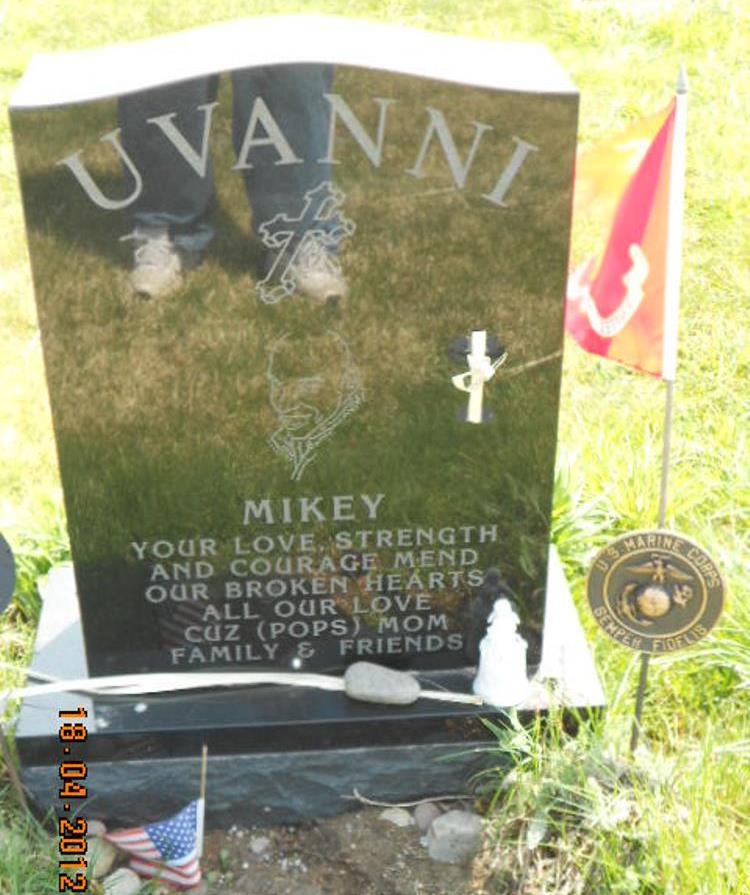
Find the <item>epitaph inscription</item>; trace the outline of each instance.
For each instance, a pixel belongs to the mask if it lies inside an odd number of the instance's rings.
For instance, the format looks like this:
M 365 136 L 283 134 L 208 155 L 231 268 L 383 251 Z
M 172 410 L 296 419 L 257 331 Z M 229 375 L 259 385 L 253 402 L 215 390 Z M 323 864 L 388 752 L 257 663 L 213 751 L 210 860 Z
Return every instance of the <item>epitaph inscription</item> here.
M 218 661 L 240 663 L 282 659 L 293 667 L 322 653 L 332 665 L 349 657 L 402 657 L 447 651 L 461 654 L 464 648 L 463 623 L 439 595 L 448 592 L 468 592 L 481 586 L 485 578 L 479 550 L 497 543 L 497 526 L 378 528 L 378 512 L 388 504 L 383 493 L 304 498 L 246 499 L 239 533 L 227 543 L 216 537 L 131 542 L 128 558 L 141 568 L 145 583 L 141 599 L 153 606 L 175 606 L 182 609 L 177 641 L 165 643 L 171 666 L 201 665 Z M 327 520 L 342 524 L 332 537 L 321 540 L 310 526 Z M 293 533 L 294 522 L 303 522 L 309 530 Z M 169 613 L 167 630 L 174 630 L 173 613 Z
M 539 661 L 555 450 L 571 184 L 578 100 L 573 92 L 492 88 L 348 66 L 289 64 L 236 70 L 100 99 L 12 110 L 12 121 L 23 191 L 50 395 L 89 663 L 92 672 L 236 667 L 340 671 L 357 658 L 437 671 L 476 663 L 480 608 L 512 597 L 531 668 Z

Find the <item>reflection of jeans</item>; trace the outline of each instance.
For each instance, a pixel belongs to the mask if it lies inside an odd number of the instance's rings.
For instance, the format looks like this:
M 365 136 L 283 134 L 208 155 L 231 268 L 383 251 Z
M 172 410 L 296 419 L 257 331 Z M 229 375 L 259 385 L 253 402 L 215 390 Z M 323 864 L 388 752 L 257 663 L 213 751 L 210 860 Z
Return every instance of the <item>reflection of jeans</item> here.
M 156 124 L 149 124 L 147 119 L 176 112 L 173 123 L 197 154 L 202 148 L 206 115 L 198 106 L 215 101 L 219 79 L 217 75 L 127 95 L 119 101 L 119 116 L 123 146 L 143 177 L 143 190 L 133 206 L 135 227 L 140 231 L 160 233 L 167 231 L 176 245 L 184 251 L 201 252 L 215 235 L 210 215 L 214 197 L 213 166 L 209 157 L 205 178 L 200 177 Z M 330 165 L 316 161 L 326 156 L 330 108 L 322 95 L 330 89 L 334 68 L 320 65 L 289 65 L 245 70 L 233 73 L 233 139 L 235 154 L 239 154 L 256 97 L 262 97 L 300 163 L 278 165 L 279 154 L 272 144 L 253 147 L 247 159 L 253 166 L 241 171 L 252 210 L 253 230 L 281 211 L 296 217 L 305 192 L 330 177 Z M 253 129 L 257 139 L 265 138 L 262 122 Z

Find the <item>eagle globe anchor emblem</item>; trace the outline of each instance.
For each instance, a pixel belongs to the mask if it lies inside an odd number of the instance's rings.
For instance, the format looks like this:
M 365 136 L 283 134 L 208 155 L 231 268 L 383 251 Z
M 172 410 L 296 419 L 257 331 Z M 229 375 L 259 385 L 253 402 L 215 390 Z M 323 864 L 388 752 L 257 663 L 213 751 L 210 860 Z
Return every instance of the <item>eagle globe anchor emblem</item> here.
M 705 637 L 718 622 L 724 603 L 724 583 L 718 566 L 701 547 L 681 534 L 661 529 L 625 533 L 602 548 L 593 560 L 586 583 L 587 598 L 594 617 L 605 633 L 623 645 L 646 654 L 670 653 L 688 646 Z
M 644 580 L 630 581 L 621 588 L 618 600 L 618 609 L 622 616 L 632 622 L 647 626 L 653 625 L 656 621 L 666 616 L 676 608 L 685 608 L 694 597 L 693 578 L 683 572 L 663 557 L 654 553 L 648 562 L 627 566 L 627 572 Z

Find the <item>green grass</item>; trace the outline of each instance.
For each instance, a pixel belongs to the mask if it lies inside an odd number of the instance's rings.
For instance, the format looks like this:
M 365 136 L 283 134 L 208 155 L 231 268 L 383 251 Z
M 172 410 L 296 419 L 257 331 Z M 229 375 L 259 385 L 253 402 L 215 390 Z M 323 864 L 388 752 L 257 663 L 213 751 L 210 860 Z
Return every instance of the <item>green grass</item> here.
M 743 892 L 750 881 L 743 839 L 745 816 L 742 810 L 727 802 L 725 779 L 743 750 L 716 748 L 716 734 L 710 727 L 684 750 L 671 754 L 652 749 L 642 750 L 635 764 L 618 757 L 611 721 L 606 718 L 582 723 L 575 737 L 565 732 L 561 718 L 554 713 L 524 728 L 513 715 L 507 728 L 490 726 L 498 740 L 498 758 L 511 761 L 514 769 L 499 780 L 486 776 L 475 781 L 478 794 L 489 801 L 488 807 L 497 821 L 479 863 L 479 873 L 486 890 L 502 895 L 520 892 L 581 893 L 588 895 L 627 895 L 631 893 L 716 892 Z
M 0 891 L 5 895 L 40 895 L 57 891 L 57 856 L 53 850 L 52 840 L 44 828 L 31 818 L 18 815 L 7 788 L 1 787 L 0 792 Z
M 515 776 L 502 784 L 494 804 L 497 820 L 482 864 L 487 892 L 688 895 L 740 895 L 749 890 L 750 754 L 750 601 L 747 588 L 750 527 L 750 460 L 748 453 L 750 346 L 750 190 L 745 174 L 750 148 L 747 60 L 750 55 L 750 17 L 745 2 L 570 0 L 558 2 L 264 2 L 218 2 L 209 8 L 192 0 L 165 2 L 11 2 L 3 7 L 1 90 L 5 101 L 33 52 L 83 47 L 158 34 L 214 20 L 256 13 L 303 11 L 335 12 L 489 38 L 536 40 L 549 44 L 582 91 L 580 142 L 587 144 L 666 104 L 681 61 L 690 77 L 689 134 L 680 352 L 668 523 L 703 545 L 723 567 L 730 593 L 728 610 L 714 636 L 686 654 L 653 662 L 645 709 L 643 748 L 632 764 L 625 755 L 638 665 L 630 654 L 601 637 L 582 604 L 583 574 L 591 557 L 610 535 L 656 524 L 663 404 L 663 385 L 591 357 L 569 344 L 566 351 L 553 532 L 569 571 L 610 702 L 606 717 L 570 740 L 552 724 L 553 735 L 534 728 L 500 735 L 502 749 L 514 749 L 520 760 Z M 23 559 L 16 607 L 0 627 L 0 657 L 20 665 L 27 661 L 34 614 L 33 577 L 62 555 L 60 493 L 7 120 L 0 121 L 0 206 L 5 224 L 0 251 L 0 528 Z M 44 847 L 28 831 L 7 795 L 0 802 L 4 832 L 0 838 L 0 891 L 33 895 L 44 891 Z M 628 771 L 613 780 L 612 767 Z

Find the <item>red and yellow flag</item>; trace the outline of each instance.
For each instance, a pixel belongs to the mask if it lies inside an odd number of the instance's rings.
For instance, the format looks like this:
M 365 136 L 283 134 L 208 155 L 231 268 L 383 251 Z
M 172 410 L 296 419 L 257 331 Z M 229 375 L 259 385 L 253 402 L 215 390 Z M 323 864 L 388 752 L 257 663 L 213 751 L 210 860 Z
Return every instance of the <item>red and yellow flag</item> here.
M 676 113 L 676 99 L 662 113 L 640 120 L 612 139 L 580 155 L 577 161 L 573 216 L 574 228 L 585 219 L 603 220 L 602 232 L 607 233 L 606 244 L 574 267 L 570 274 L 567 293 L 566 329 L 584 349 L 654 375 L 668 377 L 664 370 L 667 353 L 665 342 L 668 230 Z M 668 337 L 676 340 L 676 319 Z

